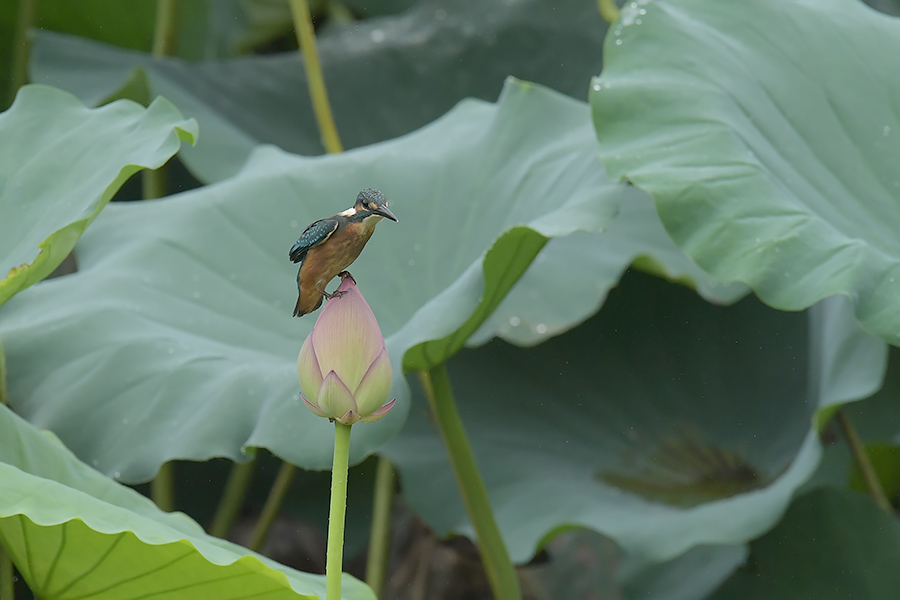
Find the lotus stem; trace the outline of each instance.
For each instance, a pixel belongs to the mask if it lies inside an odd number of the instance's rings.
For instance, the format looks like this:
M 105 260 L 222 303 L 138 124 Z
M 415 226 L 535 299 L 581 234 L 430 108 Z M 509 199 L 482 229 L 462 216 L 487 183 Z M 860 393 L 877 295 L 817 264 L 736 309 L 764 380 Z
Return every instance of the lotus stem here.
M 328 532 L 326 568 L 326 600 L 340 600 L 345 519 L 351 426 L 335 421 L 335 437 L 330 508 Z
M 366 569 L 366 582 L 373 591 L 377 597 L 381 598 L 389 559 L 391 514 L 392 502 L 395 494 L 396 482 L 395 469 L 389 460 L 384 457 L 379 457 L 376 475 L 373 506 L 372 521 Z
M 467 512 L 476 532 L 478 546 L 489 582 L 496 600 L 522 600 L 517 575 L 495 520 L 485 486 L 479 472 L 456 406 L 445 365 L 441 364 L 420 375 L 428 401 L 448 453 Z
M 11 560 L 2 545 L 0 545 L 0 600 L 14 600 L 15 595 L 14 574 L 13 565 Z
M 172 56 L 175 52 L 177 29 L 178 13 L 177 0 L 157 0 L 157 9 L 155 21 L 154 35 L 152 47 L 152 54 L 157 57 L 162 56 Z
M 175 52 L 178 19 L 177 0 L 157 0 L 157 7 L 152 48 L 152 54 L 157 57 L 172 56 Z M 144 200 L 149 200 L 163 197 L 167 195 L 167 173 L 164 166 L 154 170 L 143 170 L 142 175 L 142 195 Z
M 598 7 L 601 17 L 608 23 L 613 23 L 618 17 L 620 12 L 614 0 L 598 0 Z
M 167 195 L 167 174 L 164 166 L 154 170 L 147 169 L 142 172 L 142 195 L 144 200 L 149 200 L 161 198 Z
M 851 452 L 860 471 L 867 489 L 877 505 L 889 514 L 893 514 L 893 508 L 884 491 L 859 435 L 843 410 L 838 410 L 837 415 L 838 423 L 850 448 Z
M 210 534 L 223 539 L 227 537 L 242 506 L 251 480 L 255 465 L 255 457 L 249 461 L 241 463 L 234 463 L 231 468 L 225 489 L 217 507 L 210 529 Z
M 156 476 L 151 483 L 151 497 L 155 504 L 162 510 L 166 512 L 174 511 L 174 463 L 170 461 L 162 464 Z
M 313 108 L 324 148 L 329 153 L 340 153 L 343 149 L 340 141 L 330 105 L 320 63 L 318 56 L 314 30 L 307 0 L 290 0 L 291 11 L 298 42 L 303 56 L 308 86 Z
M 28 32 L 34 24 L 36 12 L 36 0 L 19 0 L 18 12 L 16 22 L 15 30 L 13 34 L 12 54 L 9 84 L 9 100 L 7 104 L 11 104 L 15 99 L 18 89 L 28 82 L 28 65 L 30 44 L 28 38 Z
M 254 551 L 260 550 L 279 511 L 291 482 L 296 472 L 296 467 L 290 463 L 283 461 L 253 532 L 248 548 Z

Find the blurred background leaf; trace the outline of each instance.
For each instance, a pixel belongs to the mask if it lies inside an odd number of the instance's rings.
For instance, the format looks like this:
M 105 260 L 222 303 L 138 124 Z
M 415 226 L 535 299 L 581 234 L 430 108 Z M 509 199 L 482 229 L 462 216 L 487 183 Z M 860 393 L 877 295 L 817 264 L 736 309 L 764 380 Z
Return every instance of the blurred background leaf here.
M 805 597 L 825 600 L 863 597 L 874 600 L 887 600 L 895 597 L 900 581 L 896 565 L 900 557 L 900 525 L 894 517 L 887 515 L 870 499 L 858 493 L 833 489 L 813 491 L 797 499 L 777 527 L 751 544 L 751 552 L 747 564 L 734 574 L 711 598 L 715 600 L 748 600 L 753 599 L 792 600 Z
M 467 96 L 494 101 L 508 75 L 545 85 L 579 99 L 585 99 L 590 77 L 601 69 L 601 44 L 607 27 L 592 2 L 525 0 L 513 3 L 472 0 L 426 0 L 399 14 L 368 19 L 320 31 L 318 49 L 337 125 L 345 148 L 362 146 L 405 134 L 429 123 Z M 323 152 L 308 96 L 302 60 L 297 52 L 190 63 L 177 59 L 160 59 L 79 38 L 39 32 L 34 41 L 31 78 L 70 91 L 91 104 L 115 95 L 139 67 L 146 76 L 151 94 L 161 94 L 200 123 L 204 136 L 194 152 L 182 156 L 191 171 L 203 182 L 217 181 L 236 173 L 256 145 L 270 142 L 288 151 L 308 155 Z

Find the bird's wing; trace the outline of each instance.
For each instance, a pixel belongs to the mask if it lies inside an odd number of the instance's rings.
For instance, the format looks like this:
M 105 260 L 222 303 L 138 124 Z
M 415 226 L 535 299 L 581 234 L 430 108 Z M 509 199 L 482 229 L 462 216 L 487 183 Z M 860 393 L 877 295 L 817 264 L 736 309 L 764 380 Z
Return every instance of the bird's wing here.
M 308 226 L 302 233 L 289 252 L 289 256 L 292 262 L 297 263 L 304 260 L 309 250 L 327 240 L 336 230 L 339 224 L 338 220 L 333 218 L 328 218 L 317 221 Z

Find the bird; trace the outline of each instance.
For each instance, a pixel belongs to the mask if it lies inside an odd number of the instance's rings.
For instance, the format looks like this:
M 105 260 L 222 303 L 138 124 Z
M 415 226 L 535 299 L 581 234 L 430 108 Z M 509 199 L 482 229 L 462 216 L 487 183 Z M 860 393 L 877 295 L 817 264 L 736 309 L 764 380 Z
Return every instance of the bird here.
M 385 196 L 378 189 L 368 188 L 360 192 L 353 207 L 326 219 L 317 220 L 305 228 L 290 250 L 289 257 L 292 262 L 300 264 L 297 277 L 298 297 L 293 316 L 299 317 L 317 310 L 325 298 L 330 299 L 338 294 L 328 294 L 326 287 L 334 277 L 345 272 L 360 254 L 373 233 L 376 225 L 384 218 L 398 222 L 397 218 L 389 209 Z

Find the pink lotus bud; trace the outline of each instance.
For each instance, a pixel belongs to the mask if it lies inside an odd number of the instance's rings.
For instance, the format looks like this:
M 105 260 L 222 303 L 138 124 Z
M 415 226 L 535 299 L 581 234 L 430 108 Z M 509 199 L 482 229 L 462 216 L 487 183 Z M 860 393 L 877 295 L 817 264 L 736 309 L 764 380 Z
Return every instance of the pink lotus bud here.
M 303 399 L 309 409 L 318 415 L 350 425 L 358 421 L 371 422 L 383 417 L 394 405 L 395 400 L 385 403 L 390 394 L 392 383 L 392 369 L 383 337 L 374 314 L 351 277 L 345 276 L 338 289 L 339 295 L 328 301 L 320 314 L 312 331 L 303 343 L 298 358 L 298 375 Z

